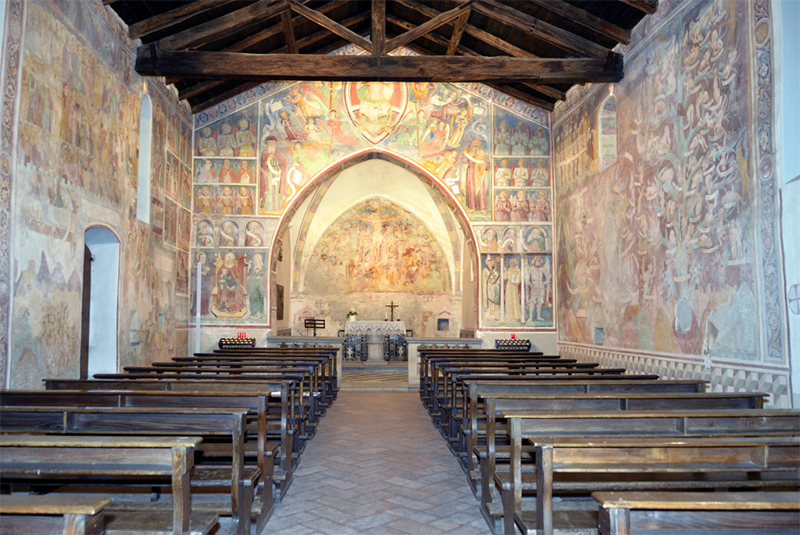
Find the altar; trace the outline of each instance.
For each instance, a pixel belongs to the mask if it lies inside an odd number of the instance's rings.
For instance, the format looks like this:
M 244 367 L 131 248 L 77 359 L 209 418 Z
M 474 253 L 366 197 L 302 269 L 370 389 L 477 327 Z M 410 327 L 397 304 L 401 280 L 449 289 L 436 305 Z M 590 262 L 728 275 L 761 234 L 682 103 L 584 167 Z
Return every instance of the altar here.
M 367 343 L 367 364 L 387 364 L 384 358 L 385 346 L 385 337 L 393 335 L 405 336 L 406 333 L 405 322 L 399 321 L 347 321 L 345 324 L 345 336 L 361 336 L 365 338 Z

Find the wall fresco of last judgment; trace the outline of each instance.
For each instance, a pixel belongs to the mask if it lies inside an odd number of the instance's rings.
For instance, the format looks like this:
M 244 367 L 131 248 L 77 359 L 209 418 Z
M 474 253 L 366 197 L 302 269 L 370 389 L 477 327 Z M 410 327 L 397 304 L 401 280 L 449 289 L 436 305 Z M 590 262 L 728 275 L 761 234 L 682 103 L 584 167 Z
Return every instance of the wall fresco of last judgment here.
M 755 316 L 757 304 L 753 218 L 754 210 L 749 98 L 750 74 L 748 69 L 747 2 L 700 2 L 674 19 L 627 64 L 625 78 L 619 85 L 602 88 L 576 109 L 560 118 L 554 128 L 559 249 L 557 265 L 559 338 L 564 341 L 591 343 L 594 327 L 603 327 L 607 345 L 616 347 L 747 360 L 756 360 L 759 334 Z

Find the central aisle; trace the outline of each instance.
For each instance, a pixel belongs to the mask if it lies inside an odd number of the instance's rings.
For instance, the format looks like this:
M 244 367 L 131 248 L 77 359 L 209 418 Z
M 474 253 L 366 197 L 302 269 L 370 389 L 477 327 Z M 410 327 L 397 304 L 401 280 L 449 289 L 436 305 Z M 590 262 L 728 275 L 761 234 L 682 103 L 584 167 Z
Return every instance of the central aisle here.
M 491 533 L 480 514 L 479 504 L 470 491 L 466 478 L 424 409 L 417 393 L 371 392 L 340 392 L 339 397 L 322 421 L 315 437 L 308 445 L 283 503 L 276 505 L 273 516 L 266 527 L 271 535 L 302 534 L 344 535 L 362 533 L 373 535 L 392 534 L 431 535 L 449 533 L 464 535 Z

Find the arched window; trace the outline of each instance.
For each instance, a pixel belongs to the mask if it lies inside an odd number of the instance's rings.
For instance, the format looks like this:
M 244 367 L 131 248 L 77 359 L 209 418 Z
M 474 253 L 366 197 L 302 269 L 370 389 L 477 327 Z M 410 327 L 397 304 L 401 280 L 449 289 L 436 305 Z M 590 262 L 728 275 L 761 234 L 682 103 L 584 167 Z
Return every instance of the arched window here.
M 152 122 L 153 118 L 151 98 L 146 93 L 142 100 L 140 114 L 138 166 L 137 173 L 137 219 L 145 223 L 150 223 L 150 196 L 151 155 L 152 133 Z
M 601 108 L 598 121 L 599 129 L 598 137 L 599 141 L 600 169 L 604 169 L 616 162 L 617 158 L 617 122 L 616 99 L 612 94 L 604 102 Z

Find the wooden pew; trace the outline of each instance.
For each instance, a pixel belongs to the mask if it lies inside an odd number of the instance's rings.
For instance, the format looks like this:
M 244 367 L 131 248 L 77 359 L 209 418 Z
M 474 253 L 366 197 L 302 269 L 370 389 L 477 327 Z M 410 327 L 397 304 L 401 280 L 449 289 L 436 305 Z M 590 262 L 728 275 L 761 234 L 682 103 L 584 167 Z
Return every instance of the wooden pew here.
M 633 492 L 612 492 L 593 492 L 592 497 L 600 503 L 599 518 L 599 535 L 629 535 L 646 529 L 650 533 L 690 533 L 699 530 L 708 535 L 750 535 L 754 533 L 761 535 L 796 535 L 800 529 L 800 495 L 796 492 Z
M 306 422 L 301 431 L 301 435 L 313 436 L 316 424 L 319 420 L 317 397 L 310 395 L 309 383 L 308 374 L 278 373 L 248 374 L 225 374 L 221 376 L 213 372 L 187 373 L 145 373 L 95 374 L 94 378 L 98 380 L 108 380 L 141 384 L 142 381 L 170 381 L 177 389 L 182 387 L 177 382 L 196 381 L 192 383 L 184 383 L 200 390 L 225 389 L 236 389 L 236 386 L 224 385 L 225 381 L 243 382 L 272 382 L 287 379 L 292 379 L 298 382 L 300 386 L 295 392 L 296 400 L 296 407 L 303 408 L 297 417 Z M 45 380 L 47 387 L 64 384 L 63 380 Z M 203 381 L 207 386 L 198 385 Z M 141 389 L 138 385 L 135 389 Z
M 204 441 L 216 442 L 226 439 L 232 461 L 229 468 L 216 465 L 191 465 L 193 486 L 211 488 L 230 487 L 230 500 L 228 509 L 232 517 L 232 524 L 237 534 L 249 535 L 255 488 L 262 472 L 258 467 L 245 468 L 244 432 L 247 409 L 129 408 L 45 407 L 0 407 L 0 432 L 7 434 L 23 433 L 49 435 L 120 435 L 135 441 L 143 435 L 148 436 L 192 434 L 201 436 Z M 259 513 L 259 524 L 263 526 L 271 513 L 271 509 Z M 195 446 L 193 451 L 202 451 L 203 446 Z M 189 496 L 187 487 L 185 498 Z
M 734 485 L 728 480 L 697 480 L 693 476 L 686 479 L 633 482 L 599 480 L 595 472 L 650 475 L 658 469 L 679 473 L 729 472 L 746 475 L 735 482 L 736 487 L 770 488 L 800 484 L 797 473 L 800 460 L 800 411 L 778 410 L 720 410 L 676 411 L 606 411 L 542 412 L 512 411 L 500 413 L 508 421 L 511 445 L 511 469 L 509 473 L 494 473 L 494 481 L 502 495 L 505 534 L 514 533 L 515 521 L 526 534 L 532 518 L 522 510 L 522 492 L 529 489 L 537 491 L 535 520 L 539 535 L 551 535 L 553 528 L 553 490 L 585 491 L 648 488 L 728 488 Z M 523 472 L 523 440 L 534 445 L 535 472 Z M 755 474 L 778 472 L 788 478 L 780 481 L 749 477 L 747 471 Z M 555 481 L 551 475 L 557 472 L 570 473 L 570 481 Z M 589 468 L 596 469 L 585 480 L 581 470 L 587 473 Z M 676 465 L 661 464 L 675 458 Z
M 24 495 L 3 495 L 0 501 L 0 535 L 13 534 L 19 535 L 26 534 L 100 535 L 106 534 L 103 510 L 112 497 L 92 496 L 47 495 L 42 496 Z
M 248 423 L 245 429 L 245 439 L 249 436 L 255 441 L 245 445 L 245 453 L 254 453 L 260 470 L 263 489 L 261 496 L 261 509 L 267 516 L 273 505 L 273 483 L 276 487 L 278 499 L 285 493 L 291 483 L 294 466 L 292 461 L 294 426 L 289 430 L 290 419 L 287 404 L 282 403 L 280 416 L 281 438 L 279 454 L 275 452 L 277 445 L 268 443 L 269 396 L 272 389 L 278 389 L 283 399 L 287 397 L 288 383 L 262 384 L 262 391 L 244 392 L 172 392 L 124 390 L 118 391 L 92 391 L 70 390 L 31 391 L 17 390 L 0 391 L 0 406 L 41 407 L 144 407 L 165 408 L 169 407 L 186 408 L 248 409 Z M 274 465 L 277 459 L 277 471 Z
M 335 353 L 333 358 L 327 355 L 290 355 L 285 357 L 277 354 L 242 354 L 222 352 L 210 354 L 196 354 L 190 357 L 173 357 L 171 363 L 153 363 L 153 366 L 162 366 L 175 363 L 179 364 L 194 363 L 198 364 L 227 365 L 235 366 L 240 363 L 250 365 L 270 364 L 276 362 L 311 363 L 319 366 L 319 384 L 324 386 L 325 400 L 328 407 L 338 395 L 338 378 L 336 374 L 336 368 Z
M 620 393 L 653 392 L 694 393 L 705 392 L 707 381 L 699 380 L 654 380 L 654 376 L 649 376 L 645 379 L 630 379 L 637 376 L 624 376 L 622 381 L 619 377 L 612 380 L 606 378 L 589 380 L 583 382 L 566 380 L 540 381 L 536 382 L 523 379 L 512 379 L 507 377 L 501 380 L 485 380 L 481 378 L 473 379 L 469 377 L 461 378 L 455 385 L 458 393 L 453 395 L 454 400 L 460 400 L 460 408 L 454 407 L 451 418 L 459 439 L 458 446 L 454 449 L 457 454 L 463 453 L 472 461 L 471 451 L 479 444 L 471 441 L 469 435 L 473 426 L 472 419 L 485 417 L 482 403 L 479 407 L 478 393 L 485 395 L 504 393 L 533 394 L 553 394 L 562 393 L 566 394 L 616 392 Z
M 218 516 L 214 514 L 191 514 L 190 476 L 193 465 L 194 450 L 203 440 L 199 437 L 176 437 L 36 436 L 0 435 L 0 473 L 6 481 L 13 478 L 35 481 L 49 481 L 55 478 L 72 477 L 79 478 L 105 476 L 120 478 L 133 476 L 171 479 L 173 499 L 173 510 L 167 523 L 159 526 L 153 525 L 152 520 L 158 519 L 158 515 L 151 512 L 147 513 L 151 523 L 148 529 L 151 534 L 206 534 L 217 522 Z M 141 515 L 117 515 L 114 522 L 107 521 L 107 528 L 118 522 L 120 530 L 127 522 L 142 521 Z
M 507 464 L 498 464 L 498 460 L 510 461 L 510 450 L 502 450 L 498 456 L 498 442 L 508 442 L 508 435 L 505 425 L 498 421 L 498 415 L 507 411 L 578 412 L 593 411 L 682 410 L 686 411 L 710 409 L 726 410 L 731 409 L 743 410 L 761 408 L 765 394 L 736 394 L 682 393 L 656 392 L 624 393 L 607 392 L 588 394 L 487 394 L 482 396 L 485 407 L 486 422 L 485 427 L 485 447 L 473 447 L 472 453 L 480 459 L 480 471 L 468 473 L 471 488 L 480 486 L 481 511 L 491 527 L 496 528 L 499 521 L 492 489 L 494 482 L 493 476 L 502 468 L 509 469 Z M 470 422 L 476 426 L 471 430 L 479 438 L 481 430 L 476 422 Z M 532 452 L 529 447 L 522 452 L 528 458 Z
M 467 356 L 432 356 L 420 361 L 420 394 L 426 407 L 428 406 L 429 390 L 432 385 L 433 368 L 436 363 L 450 363 L 461 362 L 467 364 L 476 362 L 517 363 L 521 362 L 544 363 L 576 363 L 577 359 L 563 359 L 557 355 L 553 356 L 522 354 L 507 355 Z
M 432 415 L 434 423 L 437 427 L 450 416 L 449 412 L 457 402 L 454 398 L 457 388 L 458 380 L 468 376 L 474 377 L 479 376 L 491 377 L 496 376 L 524 377 L 535 376 L 566 377 L 571 375 L 588 376 L 622 376 L 626 370 L 622 368 L 604 368 L 579 366 L 575 364 L 556 365 L 545 364 L 541 365 L 532 365 L 522 368 L 484 367 L 480 366 L 466 367 L 459 365 L 450 366 L 446 365 L 441 366 L 441 378 L 434 377 L 434 383 L 432 391 Z
M 310 392 L 319 397 L 319 411 L 322 416 L 325 410 L 330 404 L 332 400 L 332 381 L 323 374 L 324 364 L 319 359 L 309 360 L 290 360 L 280 359 L 273 362 L 261 360 L 242 361 L 238 357 L 234 360 L 222 360 L 187 362 L 155 362 L 147 367 L 125 367 L 124 371 L 134 373 L 148 372 L 155 373 L 171 372 L 176 373 L 191 373 L 195 371 L 199 373 L 216 373 L 220 375 L 231 374 L 257 374 L 279 372 L 291 369 L 290 373 L 299 370 L 306 369 L 310 380 Z
M 170 379 L 141 379 L 134 381 L 127 379 L 116 380 L 106 379 L 44 379 L 46 391 L 71 390 L 111 390 L 115 391 L 128 390 L 140 391 L 195 392 L 241 392 L 258 393 L 269 387 L 272 397 L 280 396 L 280 403 L 270 403 L 269 408 L 280 406 L 279 415 L 288 414 L 288 419 L 284 424 L 283 419 L 275 425 L 271 416 L 268 420 L 268 437 L 282 444 L 286 444 L 287 434 L 291 435 L 290 442 L 295 445 L 293 449 L 296 454 L 302 450 L 307 439 L 304 427 L 307 417 L 300 390 L 302 383 L 299 379 L 283 377 L 266 382 L 262 380 L 237 380 L 221 379 L 216 381 L 174 378 Z M 288 392 L 284 392 L 279 385 L 288 385 Z

